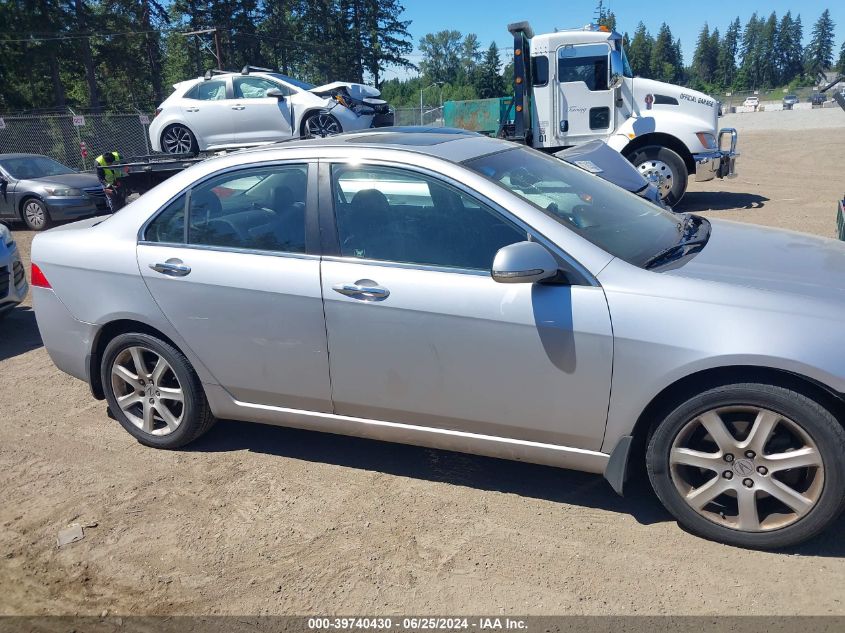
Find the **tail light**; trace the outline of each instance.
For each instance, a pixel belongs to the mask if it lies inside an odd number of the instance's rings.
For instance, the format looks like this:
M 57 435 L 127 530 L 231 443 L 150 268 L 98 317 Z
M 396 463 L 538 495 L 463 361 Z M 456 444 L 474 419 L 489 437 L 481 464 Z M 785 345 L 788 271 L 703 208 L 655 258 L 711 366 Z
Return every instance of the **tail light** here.
M 37 287 L 51 289 L 51 285 L 37 264 L 33 263 L 31 265 L 31 286 Z

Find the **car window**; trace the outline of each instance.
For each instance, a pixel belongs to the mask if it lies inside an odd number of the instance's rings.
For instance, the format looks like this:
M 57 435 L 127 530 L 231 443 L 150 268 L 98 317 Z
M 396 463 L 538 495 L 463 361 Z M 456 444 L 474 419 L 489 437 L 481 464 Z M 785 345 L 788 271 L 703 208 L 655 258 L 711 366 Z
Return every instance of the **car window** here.
M 235 98 L 252 99 L 266 98 L 266 92 L 271 89 L 276 89 L 286 96 L 291 95 L 291 90 L 284 86 L 259 77 L 241 77 L 233 80 L 234 94 Z
M 188 244 L 292 253 L 302 253 L 306 251 L 305 228 L 305 216 L 307 173 L 307 165 L 286 165 L 239 170 L 215 177 L 192 189 L 190 194 Z
M 165 207 L 148 226 L 143 239 L 149 242 L 182 244 L 184 240 L 185 194 L 178 197 Z
M 467 269 L 490 270 L 496 252 L 505 245 L 527 240 L 527 234 L 496 212 L 447 184 L 415 173 L 395 168 L 333 165 L 332 177 L 339 243 L 342 256 L 385 261 Z
M 609 49 L 606 44 L 588 44 L 586 45 L 570 45 L 561 47 L 558 52 L 558 79 L 559 83 L 576 82 L 584 82 L 589 90 L 593 91 L 608 90 L 608 59 Z
M 197 100 L 222 100 L 226 99 L 226 88 L 225 81 L 219 80 L 214 81 L 204 81 L 196 85 L 185 94 L 185 98 Z
M 532 149 L 519 147 L 467 160 L 463 164 L 530 203 L 555 220 L 612 255 L 639 266 L 657 253 L 677 243 L 682 225 L 677 215 L 663 209 L 640 197 L 565 162 Z
M 8 173 L 14 178 L 20 180 L 75 173 L 74 170 L 45 156 L 24 156 L 22 157 L 4 159 L 0 165 Z

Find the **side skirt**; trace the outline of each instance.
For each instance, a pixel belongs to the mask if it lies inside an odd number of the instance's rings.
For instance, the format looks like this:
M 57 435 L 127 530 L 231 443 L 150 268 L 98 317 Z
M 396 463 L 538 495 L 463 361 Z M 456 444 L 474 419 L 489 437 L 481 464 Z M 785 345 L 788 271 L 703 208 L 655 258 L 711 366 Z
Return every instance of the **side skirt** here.
M 205 384 L 205 388 L 213 413 L 220 418 L 239 420 L 345 435 L 480 455 L 546 465 L 600 474 L 605 472 L 610 456 L 600 452 L 530 441 L 385 421 L 241 402 L 233 399 L 221 386 Z

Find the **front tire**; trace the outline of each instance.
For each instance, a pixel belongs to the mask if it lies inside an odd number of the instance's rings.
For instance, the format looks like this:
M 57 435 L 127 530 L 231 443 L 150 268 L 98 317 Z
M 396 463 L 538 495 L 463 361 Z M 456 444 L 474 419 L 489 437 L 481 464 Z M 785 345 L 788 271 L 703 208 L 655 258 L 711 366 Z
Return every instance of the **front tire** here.
M 303 120 L 302 125 L 301 134 L 302 138 L 311 138 L 332 136 L 343 132 L 342 127 L 336 118 L 330 114 L 321 112 L 317 112 L 309 115 Z
M 626 158 L 635 166 L 643 177 L 656 185 L 663 201 L 670 206 L 676 205 L 682 198 L 686 191 L 688 183 L 688 174 L 686 164 L 680 155 L 669 148 L 658 146 L 646 146 L 625 154 Z
M 161 138 L 161 145 L 162 151 L 168 154 L 184 154 L 197 155 L 199 150 L 196 138 L 189 128 L 181 124 L 174 124 L 167 127 L 163 132 Z
M 21 216 L 24 222 L 29 229 L 35 231 L 44 231 L 52 226 L 53 221 L 45 204 L 41 201 L 35 198 L 29 198 L 22 203 Z
M 181 447 L 196 439 L 209 430 L 215 421 L 211 412 L 199 379 L 185 356 L 169 343 L 145 333 L 127 333 L 116 336 L 106 347 L 101 361 L 101 380 L 110 410 L 123 427 L 142 444 L 156 448 L 173 449 Z
M 845 506 L 845 430 L 831 413 L 814 400 L 790 389 L 760 384 L 748 383 L 714 387 L 678 406 L 657 427 L 649 441 L 646 455 L 649 478 L 659 499 L 680 524 L 695 534 L 727 544 L 756 549 L 777 549 L 795 545 L 818 535 L 837 518 Z

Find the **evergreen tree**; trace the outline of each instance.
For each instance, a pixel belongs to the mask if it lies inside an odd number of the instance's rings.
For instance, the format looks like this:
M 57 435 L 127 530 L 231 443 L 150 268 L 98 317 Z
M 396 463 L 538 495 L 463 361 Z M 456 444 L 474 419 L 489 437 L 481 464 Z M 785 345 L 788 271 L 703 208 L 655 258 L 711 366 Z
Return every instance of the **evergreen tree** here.
M 651 54 L 654 43 L 654 39 L 647 30 L 643 22 L 639 22 L 636 29 L 634 36 L 626 50 L 626 54 L 630 65 L 634 75 L 648 77 L 650 76 L 651 62 Z
M 756 45 L 755 55 L 757 59 L 759 76 L 757 81 L 761 87 L 772 87 L 778 84 L 780 77 L 778 72 L 777 59 L 778 23 L 776 15 L 773 11 L 765 22 L 761 21 L 759 36 Z
M 717 68 L 718 46 L 718 30 L 713 31 L 717 41 L 715 41 L 709 30 L 709 25 L 705 23 L 698 37 L 691 68 L 691 79 L 696 87 L 703 88 L 712 83 L 715 76 Z
M 729 26 L 720 42 L 717 60 L 717 82 L 724 88 L 732 88 L 735 81 L 737 70 L 736 63 L 736 59 L 739 47 L 741 28 L 741 24 L 738 16 Z
M 758 57 L 760 50 L 759 46 L 760 34 L 762 24 L 755 11 L 749 19 L 743 31 L 740 47 L 740 53 L 741 61 L 739 65 L 737 80 L 737 87 L 744 89 L 756 89 L 759 84 L 759 61 Z
M 840 51 L 839 57 L 836 68 L 839 73 L 845 74 L 845 41 L 843 41 Z
M 461 58 L 463 38 L 461 32 L 454 30 L 444 30 L 436 33 L 429 33 L 420 40 L 419 47 L 423 55 L 423 60 L 420 65 L 420 70 L 429 83 L 435 82 L 452 83 L 456 81 L 461 68 Z
M 814 79 L 821 73 L 830 69 L 833 64 L 833 48 L 834 24 L 830 16 L 830 12 L 826 9 L 814 25 L 811 35 L 811 39 L 805 51 L 805 72 L 809 77 Z
M 495 42 L 492 42 L 487 50 L 481 63 L 478 75 L 478 80 L 475 86 L 477 92 L 480 98 L 494 98 L 504 95 L 505 91 L 505 84 L 500 74 L 500 65 L 501 65 L 498 48 Z
M 682 74 L 682 68 L 680 52 L 680 44 L 674 40 L 669 26 L 664 22 L 659 30 L 652 47 L 650 61 L 651 77 L 657 80 L 672 83 L 678 82 Z

